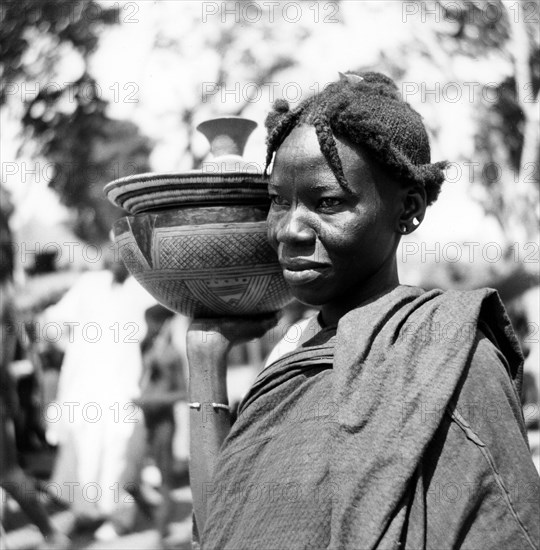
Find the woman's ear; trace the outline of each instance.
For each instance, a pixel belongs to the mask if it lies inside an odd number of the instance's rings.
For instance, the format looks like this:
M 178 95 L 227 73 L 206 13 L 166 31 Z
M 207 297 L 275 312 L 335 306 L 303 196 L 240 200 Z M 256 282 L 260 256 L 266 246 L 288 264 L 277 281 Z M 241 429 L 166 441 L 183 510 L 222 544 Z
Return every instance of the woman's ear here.
M 407 234 L 411 233 L 420 225 L 423 220 L 427 206 L 426 193 L 424 188 L 419 186 L 415 186 L 407 189 L 403 197 L 402 207 L 402 211 L 398 221 L 398 231 L 403 234 Z

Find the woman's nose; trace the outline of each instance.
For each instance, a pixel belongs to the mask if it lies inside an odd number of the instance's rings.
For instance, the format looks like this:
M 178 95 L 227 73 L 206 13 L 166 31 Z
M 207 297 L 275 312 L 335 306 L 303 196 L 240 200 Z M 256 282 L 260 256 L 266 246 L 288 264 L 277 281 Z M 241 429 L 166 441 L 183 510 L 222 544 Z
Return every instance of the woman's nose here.
M 310 223 L 308 218 L 301 208 L 295 207 L 297 208 L 291 208 L 279 222 L 276 235 L 278 242 L 286 244 L 308 244 L 315 241 L 315 232 Z

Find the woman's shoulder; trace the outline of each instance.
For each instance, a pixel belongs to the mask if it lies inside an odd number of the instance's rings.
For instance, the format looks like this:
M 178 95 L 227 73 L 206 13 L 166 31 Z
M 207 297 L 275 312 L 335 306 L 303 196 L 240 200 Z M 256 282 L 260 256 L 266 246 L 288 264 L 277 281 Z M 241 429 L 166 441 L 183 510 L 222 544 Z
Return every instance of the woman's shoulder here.
M 469 373 L 468 376 L 469 382 L 480 383 L 488 377 L 498 383 L 513 380 L 514 376 L 509 359 L 503 352 L 500 344 L 491 328 L 484 321 L 480 320 L 477 327 L 476 332 L 473 350 L 471 356 Z
M 338 331 L 343 342 L 357 341 L 380 338 L 393 345 L 397 343 L 420 344 L 427 338 L 427 343 L 440 343 L 445 341 L 450 345 L 460 345 L 465 342 L 472 344 L 479 321 L 484 319 L 494 333 L 506 332 L 506 336 L 511 339 L 513 332 L 504 308 L 496 291 L 492 289 L 480 289 L 467 291 L 457 290 L 424 289 L 405 285 L 400 285 L 389 292 L 352 310 L 339 320 Z
M 501 409 L 504 404 L 512 413 L 524 431 L 523 418 L 521 406 L 521 368 L 516 369 L 512 362 L 512 357 L 502 351 L 500 344 L 488 325 L 480 321 L 477 329 L 468 369 L 459 393 L 459 401 L 462 407 L 469 408 L 474 405 L 478 409 L 483 411 L 484 420 L 491 415 L 493 421 L 497 417 L 500 421 Z
M 472 302 L 477 303 L 482 303 L 488 300 L 498 299 L 500 301 L 497 290 L 488 287 L 484 287 L 475 289 L 456 289 L 424 288 L 415 286 L 401 285 L 397 290 L 403 295 L 407 296 L 419 304 L 435 304 L 439 307 L 450 307 L 464 303 L 469 304 Z
M 471 290 L 437 290 L 425 292 L 418 299 L 419 305 L 416 317 L 430 327 L 430 334 L 435 334 L 442 343 L 455 344 L 472 343 L 472 359 L 477 365 L 476 369 L 485 367 L 497 357 L 504 364 L 510 378 L 515 381 L 519 390 L 523 357 L 520 345 L 504 305 L 497 291 L 491 288 L 482 288 Z

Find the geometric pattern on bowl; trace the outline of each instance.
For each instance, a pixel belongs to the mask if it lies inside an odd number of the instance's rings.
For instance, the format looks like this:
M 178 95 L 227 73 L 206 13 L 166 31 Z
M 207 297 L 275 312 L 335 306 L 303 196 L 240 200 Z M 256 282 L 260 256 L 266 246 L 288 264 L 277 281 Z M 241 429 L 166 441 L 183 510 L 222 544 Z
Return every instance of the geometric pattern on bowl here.
M 233 223 L 235 222 L 159 227 L 153 227 L 148 254 L 141 250 L 127 218 L 127 223 L 122 223 L 123 232 L 115 236 L 120 254 L 128 269 L 143 287 L 166 307 L 192 317 L 238 316 L 277 311 L 290 301 L 290 290 L 284 279 L 275 252 L 268 243 L 265 221 Z

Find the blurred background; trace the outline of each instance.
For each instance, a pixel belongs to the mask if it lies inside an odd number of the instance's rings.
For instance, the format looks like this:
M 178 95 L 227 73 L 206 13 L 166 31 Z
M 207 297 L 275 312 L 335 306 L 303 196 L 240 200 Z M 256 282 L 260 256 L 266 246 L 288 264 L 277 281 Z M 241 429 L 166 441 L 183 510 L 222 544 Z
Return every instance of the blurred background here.
M 293 106 L 337 78 L 337 72 L 374 70 L 386 73 L 396 81 L 404 98 L 421 114 L 430 133 L 433 161 L 448 159 L 447 181 L 437 203 L 431 207 L 421 228 L 403 241 L 399 254 L 402 282 L 429 288 L 497 288 L 510 313 L 526 357 L 523 405 L 533 453 L 538 463 L 539 328 L 539 173 L 540 3 L 536 1 L 346 1 L 240 2 L 3 0 L 0 13 L 0 78 L 2 263 L 13 263 L 14 298 L 29 342 L 11 371 L 18 385 L 20 414 L 32 417 L 32 407 L 40 409 L 56 399 L 64 350 L 42 334 L 41 316 L 77 285 L 83 275 L 107 269 L 110 227 L 123 213 L 104 198 L 103 186 L 116 178 L 147 171 L 166 172 L 196 169 L 209 150 L 207 142 L 194 129 L 199 122 L 220 115 L 242 115 L 258 122 L 244 155 L 261 166 L 264 162 L 264 119 L 274 100 L 284 96 Z M 20 424 L 17 443 L 23 469 L 38 480 L 49 480 L 56 455 L 54 436 L 30 437 L 31 427 Z M 75 547 L 124 548 L 155 548 L 155 526 L 149 520 L 124 531 L 103 530 L 97 543 L 94 530 L 75 532 Z M 234 351 L 231 387 L 235 401 L 241 397 L 275 341 L 268 340 Z M 186 442 L 176 442 L 175 455 L 178 461 L 176 484 L 176 547 L 190 547 L 189 493 L 185 476 Z M 20 517 L 16 503 L 2 493 L 3 523 L 9 548 L 31 548 L 42 543 L 39 533 Z M 58 524 L 70 522 L 69 508 L 47 500 L 46 505 Z M 305 312 L 293 305 L 286 319 L 296 319 Z M 148 484 L 160 485 L 147 467 Z M 187 429 L 180 411 L 178 424 L 185 435 Z

